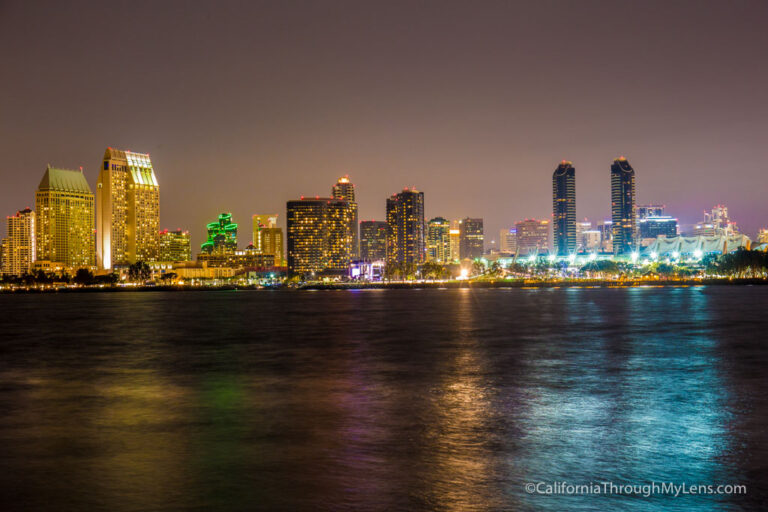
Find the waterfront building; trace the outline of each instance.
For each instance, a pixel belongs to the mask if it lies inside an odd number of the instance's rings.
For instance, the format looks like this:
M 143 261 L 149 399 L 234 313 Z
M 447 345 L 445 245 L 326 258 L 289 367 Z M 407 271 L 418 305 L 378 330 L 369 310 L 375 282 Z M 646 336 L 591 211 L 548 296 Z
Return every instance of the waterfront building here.
M 575 253 L 577 248 L 576 215 L 575 170 L 571 162 L 563 160 L 553 173 L 553 223 L 552 221 L 554 252 L 560 256 L 566 256 Z
M 230 252 L 213 252 L 209 253 L 205 252 L 198 254 L 197 258 L 197 262 L 201 264 L 205 264 L 211 267 L 219 268 L 224 267 L 238 269 L 273 269 L 276 265 L 274 255 L 261 253 L 257 251 L 253 245 L 249 245 L 246 249 L 236 249 Z
M 159 232 L 158 261 L 165 262 L 178 262 L 191 261 L 191 240 L 189 231 L 184 231 L 180 229 L 173 231 L 166 229 Z
M 439 263 L 446 263 L 450 262 L 450 222 L 444 218 L 440 217 L 435 217 L 428 222 L 427 227 L 427 260 Z
M 381 281 L 385 274 L 385 263 L 382 259 L 377 261 L 356 261 L 350 264 L 349 276 L 351 279 L 367 281 Z
M 350 181 L 349 174 L 339 178 L 337 182 L 332 188 L 332 192 L 331 197 L 335 199 L 339 199 L 347 201 L 352 213 L 353 220 L 351 221 L 350 230 L 352 234 L 352 240 L 350 252 L 352 259 L 358 258 L 359 252 L 358 210 L 358 205 L 356 201 L 355 190 L 355 185 Z
M 652 258 L 676 260 L 683 259 L 690 259 L 699 260 L 704 256 L 710 254 L 724 254 L 736 251 L 741 248 L 747 249 L 751 248 L 751 240 L 745 235 L 738 233 L 730 235 L 702 236 L 678 236 L 669 238 L 665 237 L 656 238 L 644 251 L 644 255 Z
M 611 193 L 613 244 L 613 254 L 626 254 L 634 251 L 637 247 L 636 239 L 637 235 L 636 222 L 636 199 L 635 172 L 625 157 L 615 159 L 611 167 Z
M 110 269 L 115 265 L 133 264 L 137 261 L 154 261 L 158 254 L 159 212 L 159 187 L 149 155 L 108 148 L 105 153 L 102 168 L 98 179 L 96 195 L 96 251 L 99 268 Z
M 276 266 L 284 266 L 284 254 L 283 229 L 277 226 L 278 220 L 278 214 L 258 215 L 253 215 L 253 245 L 258 253 L 273 255 Z
M 353 236 L 350 219 L 354 219 L 355 211 L 353 205 L 346 200 L 330 198 L 303 198 L 287 202 L 287 253 L 288 267 L 292 273 L 302 275 L 317 273 L 346 274 L 352 257 L 352 244 Z
M 393 195 L 387 199 L 386 206 L 388 230 L 387 251 L 387 262 L 391 264 L 400 264 L 413 265 L 422 263 L 425 259 L 426 253 L 426 230 L 424 218 L 424 193 L 413 189 L 404 188 L 402 192 Z
M 29 272 L 36 258 L 36 245 L 35 212 L 27 208 L 7 217 L 7 236 L 2 242 L 2 273 L 6 275 L 20 276 Z
M 53 263 L 60 263 L 62 267 L 74 270 L 95 266 L 94 196 L 82 171 L 59 169 L 48 166 L 36 191 L 35 199 L 36 259 Z
M 515 254 L 517 251 L 517 243 L 516 228 L 510 228 L 508 229 L 502 229 L 500 232 L 500 252 L 506 254 Z
M 467 218 L 460 220 L 460 259 L 475 259 L 482 258 L 484 253 L 484 231 L 482 218 Z
M 360 222 L 360 259 L 367 262 L 384 261 L 386 258 L 387 230 L 387 223 L 383 221 L 364 221 Z
M 232 213 L 221 213 L 216 221 L 210 223 L 206 225 L 207 235 L 207 240 L 201 246 L 201 252 L 209 254 L 233 254 L 237 249 L 237 236 L 238 224 L 232 221 Z
M 550 220 L 526 219 L 515 224 L 517 243 L 517 255 L 529 255 L 544 254 L 549 252 L 549 244 Z

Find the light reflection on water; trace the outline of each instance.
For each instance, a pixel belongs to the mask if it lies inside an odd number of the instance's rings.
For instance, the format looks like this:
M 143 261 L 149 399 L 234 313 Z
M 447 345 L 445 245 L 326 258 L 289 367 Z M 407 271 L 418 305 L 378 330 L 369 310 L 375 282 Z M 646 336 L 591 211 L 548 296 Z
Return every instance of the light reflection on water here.
M 0 347 L 0 465 L 2 495 L 11 497 L 9 510 L 239 510 L 246 508 L 283 510 L 759 510 L 765 498 L 768 410 L 764 394 L 766 350 L 758 335 L 768 324 L 759 310 L 768 303 L 768 287 L 523 290 L 391 290 L 373 293 L 143 293 L 0 296 L 5 337 Z M 526 494 L 523 484 L 537 482 L 641 484 L 668 481 L 679 483 L 743 483 L 749 486 L 749 496 L 626 497 L 545 496 Z

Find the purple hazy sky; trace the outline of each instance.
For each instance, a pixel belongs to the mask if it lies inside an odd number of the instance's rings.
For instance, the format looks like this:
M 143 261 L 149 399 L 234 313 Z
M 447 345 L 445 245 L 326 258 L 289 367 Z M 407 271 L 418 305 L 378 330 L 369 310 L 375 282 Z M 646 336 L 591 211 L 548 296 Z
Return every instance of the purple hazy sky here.
M 241 247 L 251 240 L 250 215 L 278 212 L 284 222 L 286 200 L 303 195 L 328 195 L 338 175 L 349 174 L 356 185 L 361 219 L 384 219 L 385 197 L 410 185 L 424 191 L 428 217 L 484 217 L 487 241 L 498 239 L 498 230 L 524 217 L 551 217 L 551 176 L 560 159 L 573 160 L 577 173 L 577 215 L 595 221 L 610 216 L 609 169 L 612 159 L 624 154 L 636 170 L 638 203 L 661 202 L 685 225 L 701 219 L 703 210 L 723 202 L 749 235 L 768 224 L 768 171 L 763 153 L 768 133 L 767 2 L 614 2 L 451 2 L 285 1 L 263 2 L 45 2 L 0 0 L 0 154 L 0 208 L 7 215 L 34 203 L 34 192 L 47 164 L 68 168 L 83 166 L 93 189 L 106 146 L 150 153 L 161 187 L 161 226 L 189 229 L 197 246 L 203 239 L 204 225 L 222 211 L 231 211 L 241 226 Z

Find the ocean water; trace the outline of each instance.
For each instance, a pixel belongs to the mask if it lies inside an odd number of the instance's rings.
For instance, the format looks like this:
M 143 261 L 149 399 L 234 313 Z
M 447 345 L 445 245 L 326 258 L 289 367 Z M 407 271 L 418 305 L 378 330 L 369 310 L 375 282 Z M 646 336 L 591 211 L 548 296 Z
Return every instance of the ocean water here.
M 768 508 L 768 287 L 680 287 L 676 288 L 305 291 L 140 292 L 0 295 L 0 492 L 3 510 L 108 511 L 331 510 L 742 511 Z M 561 485 L 744 485 L 747 494 L 681 494 L 632 492 L 560 494 L 546 492 L 556 481 Z

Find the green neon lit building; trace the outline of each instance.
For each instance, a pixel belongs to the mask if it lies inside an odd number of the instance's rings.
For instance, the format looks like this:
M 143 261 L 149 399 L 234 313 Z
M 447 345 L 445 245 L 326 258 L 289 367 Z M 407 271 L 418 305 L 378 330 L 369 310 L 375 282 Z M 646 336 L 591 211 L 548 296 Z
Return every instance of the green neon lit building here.
M 217 253 L 233 253 L 237 248 L 237 224 L 232 222 L 232 213 L 223 213 L 218 216 L 218 221 L 207 224 L 208 240 L 201 245 L 201 251 L 208 254 Z

